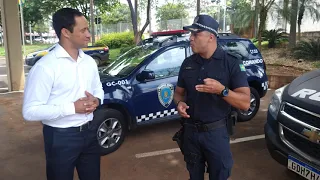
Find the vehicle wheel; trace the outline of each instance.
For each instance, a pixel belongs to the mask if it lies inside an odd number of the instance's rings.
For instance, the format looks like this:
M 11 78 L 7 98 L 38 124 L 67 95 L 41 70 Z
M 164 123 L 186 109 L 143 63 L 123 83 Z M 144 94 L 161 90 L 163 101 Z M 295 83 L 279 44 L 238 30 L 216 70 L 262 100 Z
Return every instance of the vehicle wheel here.
M 93 56 L 92 58 L 94 59 L 98 67 L 99 66 L 101 65 L 101 59 L 99 57 Z
M 97 138 L 100 146 L 101 156 L 106 155 L 115 151 L 120 147 L 124 140 L 127 132 L 127 124 L 122 113 L 117 110 L 108 108 L 99 108 L 101 109 L 97 109 L 94 113 L 95 118 L 94 122 L 97 128 Z
M 250 97 L 250 107 L 248 111 L 238 110 L 237 109 L 238 115 L 238 121 L 241 122 L 249 121 L 250 120 L 255 116 L 259 109 L 260 105 L 260 97 L 256 89 L 252 87 L 250 87 L 250 92 L 251 90 Z

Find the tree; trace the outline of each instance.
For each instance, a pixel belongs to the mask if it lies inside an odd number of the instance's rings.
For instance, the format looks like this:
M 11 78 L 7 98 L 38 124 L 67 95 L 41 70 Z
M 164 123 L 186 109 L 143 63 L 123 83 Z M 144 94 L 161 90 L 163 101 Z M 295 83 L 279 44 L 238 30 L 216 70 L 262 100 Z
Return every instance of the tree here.
M 26 24 L 30 23 L 34 24 L 42 21 L 50 16 L 59 9 L 65 7 L 69 7 L 74 8 L 78 10 L 83 13 L 86 18 L 90 21 L 88 17 L 89 17 L 90 11 L 90 5 L 88 0 L 69 0 L 63 1 L 43 0 L 30 0 L 26 1 L 23 8 L 24 12 L 24 20 Z M 118 0 L 96 0 L 94 1 L 98 12 L 103 13 L 107 11 L 108 10 L 112 9 L 112 7 L 118 4 Z
M 289 48 L 294 48 L 296 44 L 296 27 L 297 21 L 298 5 L 298 0 L 292 0 L 292 4 L 291 9 L 292 9 L 291 14 L 290 23 L 290 27 L 289 44 Z
M 45 8 L 48 6 L 43 6 L 43 4 L 38 0 L 29 0 L 31 1 L 26 1 L 23 7 L 24 23 L 24 28 L 27 29 L 29 24 L 30 23 L 33 28 L 37 23 L 42 22 L 46 19 L 45 18 L 49 16 L 50 12 L 47 11 L 49 10 Z M 52 3 L 49 4 L 52 5 L 52 9 L 55 9 Z
M 284 1 L 279 1 L 276 3 L 274 3 L 274 4 L 271 11 L 272 11 L 271 16 L 272 14 L 273 19 L 276 19 L 275 20 L 279 18 L 279 15 L 284 20 L 285 28 L 284 26 L 284 31 L 287 32 L 287 24 L 289 20 L 290 22 L 291 12 L 291 5 L 289 5 L 289 0 L 282 0 Z
M 173 3 L 168 3 L 162 6 L 158 9 L 156 14 L 157 22 L 160 23 L 160 28 L 163 29 L 168 29 L 168 20 L 186 18 L 188 15 L 187 11 L 184 9 L 186 8 L 184 4 L 180 3 L 175 4 Z
M 260 8 L 260 21 L 258 31 L 258 47 L 261 51 L 261 43 L 262 39 L 261 38 L 262 34 L 265 29 L 266 22 L 267 16 L 268 13 L 275 0 L 262 0 L 259 6 Z
M 131 0 L 127 0 L 130 10 L 131 14 L 131 18 L 133 29 L 135 39 L 135 43 L 137 44 L 141 41 L 142 35 L 149 24 L 150 22 L 150 12 L 151 0 L 147 0 L 147 8 L 146 17 L 147 15 L 146 21 L 144 25 L 140 31 L 138 31 L 138 0 L 135 0 L 135 6 L 133 7 Z
M 301 26 L 303 17 L 305 13 L 308 13 L 314 21 L 319 21 L 320 19 L 320 13 L 318 9 L 320 8 L 320 3 L 319 3 L 315 0 L 300 0 L 300 6 L 298 14 L 298 22 L 297 20 L 298 26 L 298 39 L 300 42 L 301 36 Z
M 120 4 L 116 6 L 115 6 L 112 10 L 106 13 L 104 13 L 101 17 L 103 25 L 104 24 L 116 24 L 120 22 L 124 22 L 126 23 L 131 22 L 131 18 L 130 9 L 128 5 L 124 4 Z
M 187 12 L 185 10 L 185 5 L 181 3 L 173 4 L 175 3 L 168 3 L 160 7 L 157 11 L 156 15 L 157 21 L 160 21 L 174 19 L 180 19 L 188 16 Z
M 60 1 L 61 5 L 67 7 L 72 7 L 77 9 L 84 14 L 84 15 L 88 20 L 90 15 L 90 5 L 89 0 L 67 0 L 65 1 Z M 96 7 L 100 14 L 104 13 L 111 10 L 113 7 L 119 4 L 118 0 L 94 0 L 94 6 Z
M 253 28 L 254 26 L 254 22 L 256 15 L 256 11 L 251 9 L 251 4 L 245 0 L 240 0 L 238 1 L 233 1 L 231 5 L 231 9 L 233 9 L 233 11 L 231 14 L 231 22 L 234 30 L 236 34 L 241 34 L 241 32 L 249 27 Z
M 0 27 L 2 27 L 2 23 L 1 12 L 1 6 L 0 8 Z

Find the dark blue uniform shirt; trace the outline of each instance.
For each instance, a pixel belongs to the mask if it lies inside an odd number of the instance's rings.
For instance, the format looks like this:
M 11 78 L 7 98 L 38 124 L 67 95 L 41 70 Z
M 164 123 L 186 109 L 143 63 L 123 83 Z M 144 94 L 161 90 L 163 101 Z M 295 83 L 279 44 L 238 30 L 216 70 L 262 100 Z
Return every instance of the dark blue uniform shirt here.
M 213 55 L 210 59 L 203 59 L 199 54 L 195 54 L 185 59 L 181 66 L 178 79 L 177 86 L 186 89 L 186 98 L 185 100 L 189 108 L 187 112 L 192 120 L 204 123 L 209 123 L 220 120 L 227 117 L 231 109 L 231 105 L 226 102 L 223 98 L 216 94 L 204 93 L 196 91 L 195 86 L 199 84 L 203 84 L 203 80 L 207 78 L 211 78 L 217 80 L 223 85 L 227 87 L 232 90 L 241 87 L 248 87 L 247 75 L 244 67 L 241 61 L 236 58 L 236 57 L 229 54 L 222 49 L 218 47 Z

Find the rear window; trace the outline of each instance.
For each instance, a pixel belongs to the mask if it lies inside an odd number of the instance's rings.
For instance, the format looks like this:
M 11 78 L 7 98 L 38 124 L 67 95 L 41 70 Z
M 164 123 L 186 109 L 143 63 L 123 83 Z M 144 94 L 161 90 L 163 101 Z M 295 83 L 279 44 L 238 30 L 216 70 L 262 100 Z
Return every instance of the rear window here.
M 248 50 L 244 44 L 239 41 L 228 41 L 221 43 L 222 48 L 234 54 L 238 54 L 242 56 L 243 57 L 248 57 L 249 53 Z

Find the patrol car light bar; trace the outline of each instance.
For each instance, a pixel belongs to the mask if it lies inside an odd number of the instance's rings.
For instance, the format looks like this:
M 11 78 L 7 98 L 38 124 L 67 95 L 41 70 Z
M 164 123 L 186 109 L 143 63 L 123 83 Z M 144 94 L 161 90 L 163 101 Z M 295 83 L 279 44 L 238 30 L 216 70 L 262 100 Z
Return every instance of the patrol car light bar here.
M 185 30 L 169 30 L 171 31 L 166 31 L 154 32 L 150 35 L 154 37 L 159 36 L 164 36 L 177 35 L 188 34 L 189 32 Z

